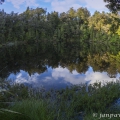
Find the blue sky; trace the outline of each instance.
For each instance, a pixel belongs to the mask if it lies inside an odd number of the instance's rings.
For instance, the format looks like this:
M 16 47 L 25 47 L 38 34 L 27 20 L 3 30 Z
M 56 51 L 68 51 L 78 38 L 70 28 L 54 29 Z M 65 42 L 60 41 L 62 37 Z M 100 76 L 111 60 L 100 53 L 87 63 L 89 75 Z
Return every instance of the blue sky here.
M 87 8 L 91 13 L 92 15 L 96 9 L 98 11 L 101 11 L 99 12 L 104 11 L 108 12 L 108 10 L 105 6 L 105 2 L 104 4 L 103 0 L 5 0 L 5 4 L 4 2 L 1 6 L 0 4 L 0 9 L 4 9 L 5 12 L 10 13 L 12 11 L 14 11 L 16 13 L 21 13 L 26 10 L 27 6 L 31 7 L 29 8 L 34 8 L 38 7 L 47 8 L 48 13 L 49 12 L 54 11 L 61 12 L 59 13 L 64 12 L 65 12 L 69 10 L 69 8 L 73 7 L 74 9 L 78 9 L 80 7 L 87 7 Z

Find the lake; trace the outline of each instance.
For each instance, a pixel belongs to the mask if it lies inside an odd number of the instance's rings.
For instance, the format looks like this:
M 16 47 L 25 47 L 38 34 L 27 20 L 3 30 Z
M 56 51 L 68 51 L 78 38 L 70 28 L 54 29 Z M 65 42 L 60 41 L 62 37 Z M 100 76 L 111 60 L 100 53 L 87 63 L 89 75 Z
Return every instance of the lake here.
M 101 82 L 105 83 L 106 82 L 119 80 L 120 76 L 120 70 L 119 66 L 120 64 L 119 62 L 120 56 L 118 47 L 114 46 L 94 44 L 90 44 L 86 43 L 86 44 L 80 46 L 77 42 L 74 43 L 60 44 L 53 44 L 47 43 L 45 44 L 41 43 L 31 44 L 23 45 L 25 44 L 4 47 L 0 49 L 0 64 L 1 62 L 0 69 L 0 74 L 1 78 L 6 78 L 7 80 L 11 80 L 14 82 L 18 83 L 22 83 L 26 85 L 34 87 L 38 87 L 48 89 L 59 89 L 64 88 L 67 86 L 83 84 L 92 84 L 96 82 Z

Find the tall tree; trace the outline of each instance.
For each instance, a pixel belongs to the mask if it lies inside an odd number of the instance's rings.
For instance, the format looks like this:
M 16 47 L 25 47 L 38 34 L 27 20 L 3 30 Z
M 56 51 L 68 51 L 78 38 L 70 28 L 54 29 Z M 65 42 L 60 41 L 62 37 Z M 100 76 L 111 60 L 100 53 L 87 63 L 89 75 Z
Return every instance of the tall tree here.
M 78 8 L 76 13 L 78 18 L 83 19 L 81 20 L 85 20 L 89 18 L 90 16 L 90 12 L 86 9 L 88 8 L 79 7 L 81 8 Z
M 110 11 L 114 13 L 118 13 L 118 10 L 120 10 L 120 0 L 104 0 L 104 2 L 108 3 L 106 6 Z
M 70 18 L 72 19 L 76 17 L 76 12 L 73 8 L 73 7 L 69 9 L 67 13 L 68 13 L 69 18 Z

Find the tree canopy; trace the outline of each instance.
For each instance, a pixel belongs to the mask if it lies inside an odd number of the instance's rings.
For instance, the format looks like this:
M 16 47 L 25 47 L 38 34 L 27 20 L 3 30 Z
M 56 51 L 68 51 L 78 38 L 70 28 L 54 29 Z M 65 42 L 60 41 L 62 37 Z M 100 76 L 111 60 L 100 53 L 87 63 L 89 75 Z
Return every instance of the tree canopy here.
M 64 12 L 60 14 L 59 13 L 55 11 L 50 13 L 45 9 L 37 7 L 38 8 L 34 9 L 27 7 L 26 11 L 22 12 L 24 13 L 19 14 L 12 12 L 9 14 L 4 11 L 5 10 L 0 10 L 0 31 L 1 29 L 0 36 L 0 44 L 1 44 L 12 41 L 26 41 L 31 43 L 32 42 L 48 40 L 53 42 L 54 40 L 54 44 L 57 41 L 62 41 L 66 42 L 68 40 L 75 39 L 79 39 L 80 43 L 81 42 L 92 40 L 101 41 L 99 40 L 106 41 L 117 41 L 117 38 L 120 38 L 120 20 L 119 15 L 111 13 L 107 13 L 103 12 L 101 13 L 97 11 L 91 16 L 89 10 L 88 12 L 87 8 L 83 8 L 81 7 L 76 10 L 72 8 L 71 8 L 66 12 Z
M 106 6 L 110 11 L 114 13 L 118 13 L 118 10 L 120 10 L 120 0 L 104 0 L 104 2 L 108 3 Z
M 6 0 L 0 0 L 0 4 L 1 4 Z

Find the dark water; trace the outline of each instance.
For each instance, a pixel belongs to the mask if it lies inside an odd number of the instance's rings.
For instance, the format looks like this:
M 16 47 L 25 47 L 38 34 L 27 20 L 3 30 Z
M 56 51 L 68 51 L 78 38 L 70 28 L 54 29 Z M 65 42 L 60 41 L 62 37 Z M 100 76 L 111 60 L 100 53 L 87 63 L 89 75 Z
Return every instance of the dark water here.
M 5 47 L 0 49 L 0 74 L 1 78 L 6 78 L 15 82 L 19 83 L 23 83 L 27 85 L 31 85 L 34 87 L 44 87 L 47 89 L 51 88 L 55 89 L 59 89 L 64 88 L 71 85 L 76 85 L 89 82 L 89 84 L 91 84 L 95 82 L 103 82 L 116 81 L 116 79 L 119 79 L 120 75 L 119 61 L 120 57 L 118 48 L 117 47 L 113 48 L 115 46 L 104 46 L 100 47 L 101 45 L 100 46 L 85 44 L 81 46 L 77 44 L 79 43 L 60 44 L 54 45 L 49 43 L 44 44 L 38 43 L 36 44 L 20 45 L 9 47 Z

